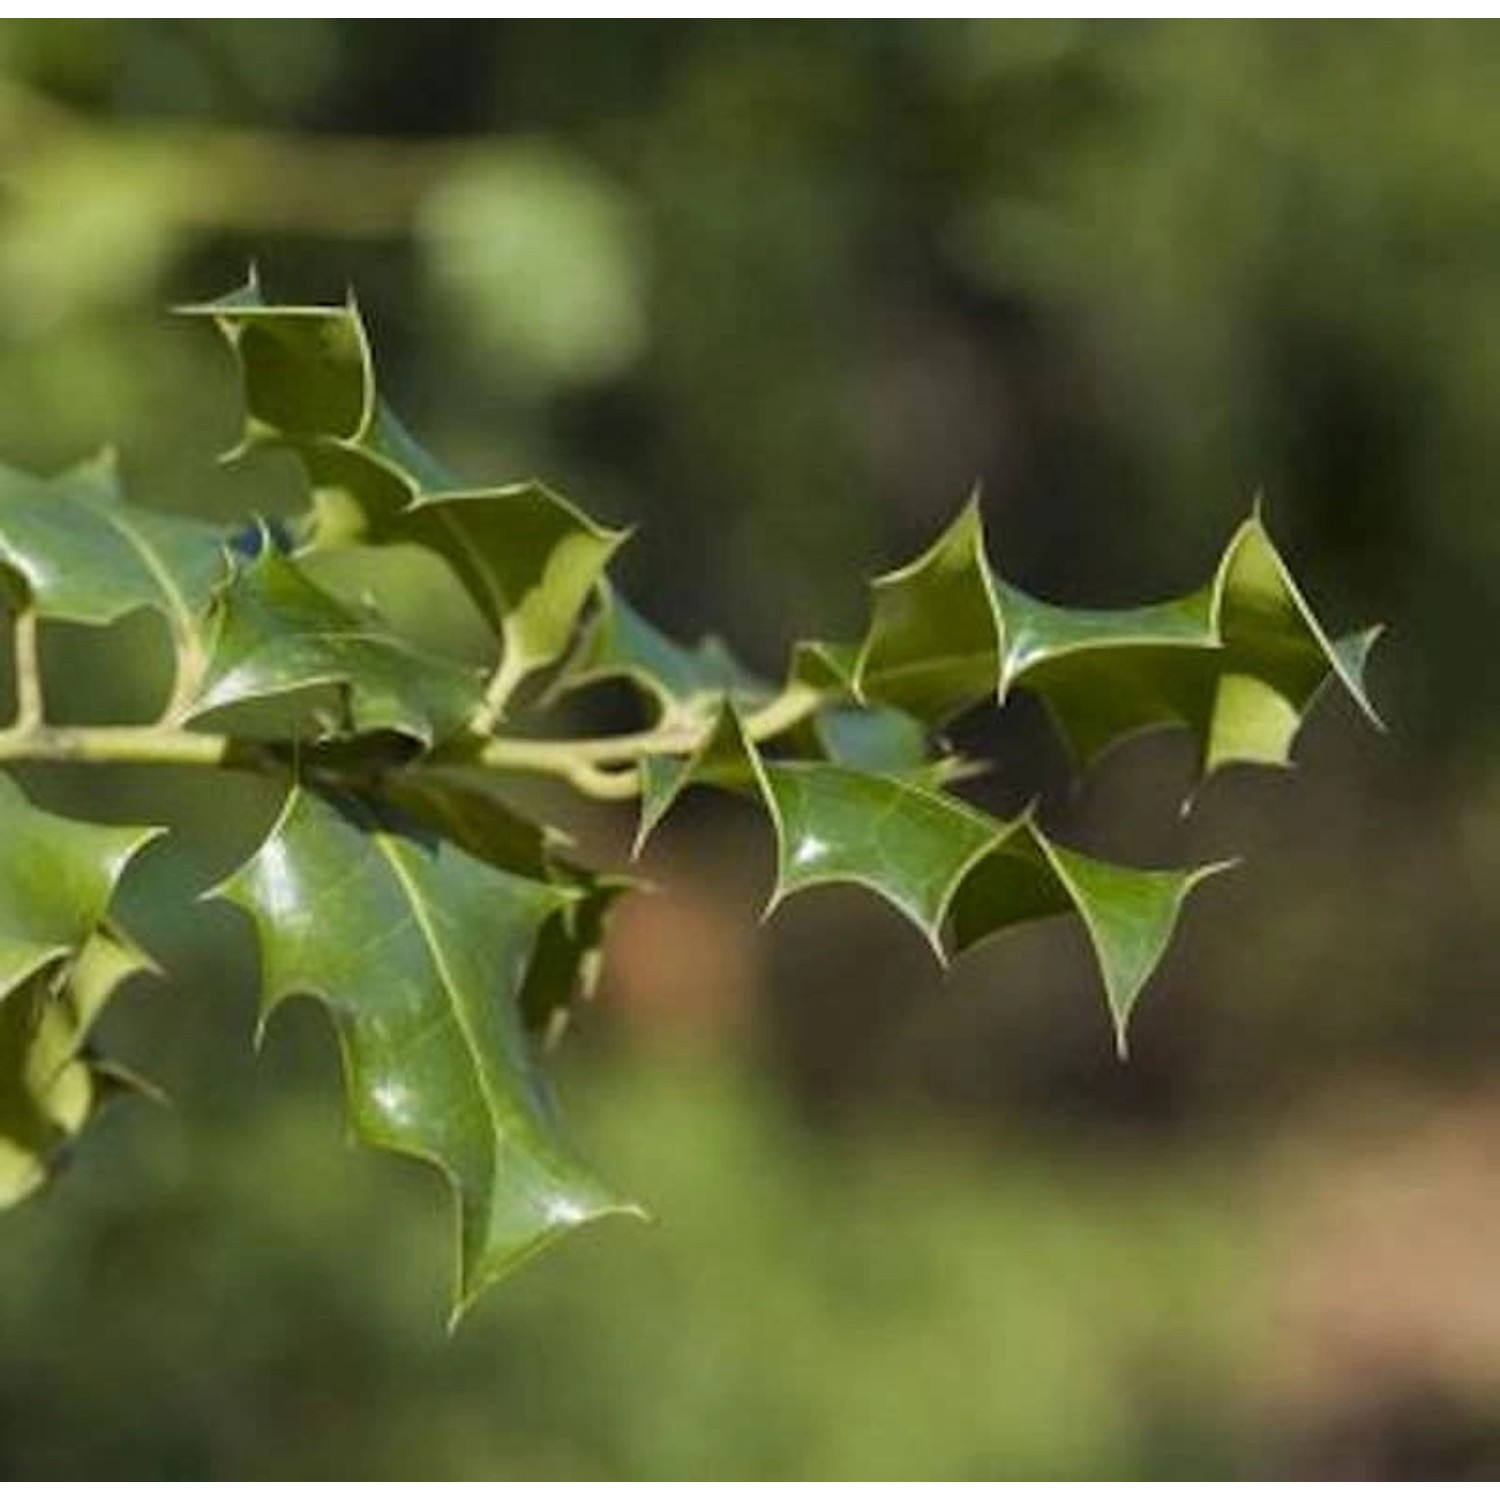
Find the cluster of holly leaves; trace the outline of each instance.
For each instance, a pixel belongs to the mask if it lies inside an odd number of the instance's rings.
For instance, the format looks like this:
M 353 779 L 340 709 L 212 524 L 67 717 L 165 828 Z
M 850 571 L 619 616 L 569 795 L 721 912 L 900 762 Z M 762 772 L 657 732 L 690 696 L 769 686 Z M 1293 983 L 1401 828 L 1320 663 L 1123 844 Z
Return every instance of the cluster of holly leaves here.
M 639 797 L 642 843 L 692 783 L 710 784 L 763 807 L 777 843 L 776 900 L 812 886 L 841 881 L 867 887 L 911 920 L 944 960 L 1019 922 L 1064 913 L 1083 922 L 1121 1049 L 1132 1008 L 1167 946 L 1187 895 L 1212 868 L 1140 869 L 1107 862 L 1052 839 L 1031 810 L 999 820 L 954 794 L 963 767 L 941 738 L 956 715 L 1023 690 L 1039 698 L 1080 766 L 1125 735 L 1168 724 L 1190 733 L 1202 775 L 1233 761 L 1283 765 L 1313 698 L 1331 683 L 1374 719 L 1362 675 L 1374 630 L 1332 639 L 1313 615 L 1257 515 L 1240 525 L 1202 588 L 1138 610 L 1073 610 L 1026 595 L 993 569 L 974 501 L 921 557 L 876 580 L 863 639 L 799 643 L 780 682 L 761 682 L 715 643 L 686 647 L 660 632 L 608 582 L 607 570 L 623 538 L 539 483 L 467 486 L 420 448 L 384 403 L 358 308 L 268 304 L 254 278 L 226 298 L 187 310 L 217 327 L 236 357 L 246 406 L 242 453 L 271 448 L 294 455 L 306 477 L 310 504 L 299 521 L 226 529 L 127 503 L 108 459 L 45 479 L 0 469 L 0 578 L 13 622 L 108 624 L 140 608 L 157 612 L 171 637 L 176 681 L 157 726 L 133 734 L 131 759 L 191 760 L 285 780 L 286 803 L 259 847 L 211 893 L 242 908 L 257 936 L 265 1012 L 299 993 L 322 1001 L 338 1031 L 353 1127 L 365 1141 L 430 1161 L 452 1184 L 459 1219 L 456 1308 L 572 1227 L 635 1207 L 602 1182 L 569 1145 L 539 1066 L 540 1044 L 592 982 L 610 906 L 629 882 L 570 861 L 564 840 L 506 800 L 517 770 L 555 771 L 586 792 Z M 133 856 L 160 830 L 98 826 L 44 812 L 0 774 L 0 1208 L 36 1190 L 106 1098 L 136 1081 L 91 1046 L 90 1028 L 119 985 L 151 963 L 111 916 L 111 899 Z M 330 594 L 305 569 L 310 554 L 354 544 L 413 544 L 440 557 L 494 633 L 491 670 L 439 658 L 402 637 L 368 605 Z M 644 728 L 620 739 L 548 745 L 534 730 L 536 708 L 607 678 L 637 689 Z M 23 711 L 0 739 L 6 761 L 111 757 L 108 730 L 92 740 Z M 254 732 L 213 734 L 224 711 L 255 701 Z M 325 694 L 310 730 L 304 696 Z

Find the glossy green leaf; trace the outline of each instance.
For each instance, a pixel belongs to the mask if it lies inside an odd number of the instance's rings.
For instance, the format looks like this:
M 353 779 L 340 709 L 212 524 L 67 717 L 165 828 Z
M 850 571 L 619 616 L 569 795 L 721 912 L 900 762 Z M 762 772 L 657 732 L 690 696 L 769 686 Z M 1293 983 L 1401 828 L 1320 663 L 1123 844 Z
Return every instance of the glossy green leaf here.
M 789 895 L 819 885 L 838 883 L 864 885 L 910 919 L 945 963 L 944 928 L 950 906 L 965 877 L 1003 835 L 1006 827 L 974 808 L 913 783 L 838 766 L 813 764 L 764 764 L 763 783 L 776 828 L 778 856 L 773 908 Z
M 1165 724 L 1185 725 L 1194 736 L 1203 775 L 1231 763 L 1288 764 L 1292 744 L 1316 695 L 1330 681 L 1340 684 L 1372 722 L 1379 723 L 1363 682 L 1364 662 L 1378 629 L 1332 643 L 1310 609 L 1257 514 L 1244 523 L 1229 542 L 1211 585 L 1185 598 L 1137 610 L 1077 611 L 1040 603 L 1003 584 L 1000 598 L 1010 624 L 1005 686 L 1023 686 L 1042 697 L 1078 762 L 1086 763 L 1122 737 Z
M 202 690 L 190 712 L 195 718 L 248 701 L 279 697 L 330 684 L 343 689 L 348 712 L 343 731 L 364 734 L 389 729 L 429 747 L 465 724 L 479 700 L 482 683 L 475 671 L 413 648 L 392 633 L 376 616 L 351 608 L 315 585 L 293 561 L 281 555 L 267 542 L 253 559 L 243 561 L 216 600 L 216 630 Z
M 124 500 L 113 456 L 109 454 L 45 480 L 0 468 L 0 565 L 18 580 L 23 593 L 41 618 L 93 625 L 106 625 L 140 608 L 154 609 L 167 621 L 184 671 L 201 663 L 204 650 L 204 613 L 214 588 L 227 571 L 223 533 L 211 525 L 130 505 Z
M 986 555 L 978 504 L 973 499 L 938 541 L 915 561 L 875 582 L 871 622 L 855 666 L 854 685 L 862 699 L 906 711 L 928 723 L 941 724 L 971 705 L 1024 688 L 1042 699 L 1076 760 L 1084 765 L 1121 738 L 1160 725 L 1181 725 L 1193 732 L 1203 775 L 1232 762 L 1285 765 L 1310 705 L 1327 682 L 1338 682 L 1372 721 L 1378 723 L 1363 680 L 1364 660 L 1379 631 L 1369 630 L 1333 642 L 1315 617 L 1256 513 L 1235 532 L 1210 583 L 1184 597 L 1133 609 L 1071 609 L 1037 599 L 996 575 Z
M 1192 870 L 1148 870 L 1108 863 L 1063 846 L 1044 834 L 1029 813 L 1002 822 L 910 776 L 880 775 L 836 764 L 773 761 L 761 755 L 734 709 L 726 703 L 696 755 L 652 758 L 642 764 L 642 816 L 638 847 L 692 784 L 756 790 L 775 824 L 778 872 L 767 914 L 793 894 L 821 885 L 850 884 L 866 888 L 893 906 L 921 932 L 941 962 L 1019 921 L 1075 913 L 1084 925 L 1099 969 L 1119 1048 L 1124 1051 L 1127 1024 L 1140 993 L 1165 953 L 1186 895 L 1218 865 Z
M 86 1127 L 102 1103 L 121 1086 L 122 1072 L 94 1058 L 88 1045 L 89 1034 L 103 1008 L 126 980 L 155 966 L 119 931 L 105 926 L 88 937 L 78 955 L 37 972 L 0 1000 L 0 1209 L 9 1208 L 42 1186 L 54 1171 L 61 1153 Z
M 157 829 L 100 825 L 57 816 L 32 805 L 9 777 L 0 776 L 0 889 L 0 997 L 45 968 L 79 950 L 103 921 L 115 888 L 132 856 L 161 832 Z
M 1142 869 L 1108 863 L 1066 847 L 1047 837 L 1030 817 L 1025 817 L 970 871 L 957 892 L 951 909 L 953 950 L 961 952 L 1022 921 L 1075 912 L 1085 926 L 1102 979 L 1120 1056 L 1127 1054 L 1127 1027 L 1140 994 L 1164 957 L 1187 896 L 1202 880 L 1231 866 L 1222 862 L 1191 869 Z
M 420 542 L 445 556 L 502 638 L 508 672 L 518 678 L 552 662 L 565 652 L 580 614 L 600 576 L 626 534 L 599 527 L 559 495 L 539 483 L 529 482 L 481 491 L 452 491 L 418 498 L 389 539 Z
M 1059 844 L 1044 834 L 1029 814 L 1001 822 L 929 787 L 836 766 L 762 763 L 762 782 L 777 829 L 778 871 L 773 907 L 790 894 L 822 884 L 857 884 L 873 891 L 914 922 L 942 961 L 1015 923 L 1072 912 L 1081 918 L 1091 943 L 1122 1052 L 1128 1019 L 1141 991 L 1163 956 L 1187 893 L 1218 865 L 1196 870 L 1146 870 L 1106 863 Z
M 777 827 L 778 875 L 772 906 L 794 892 L 822 884 L 853 883 L 874 891 L 913 921 L 945 963 L 948 950 L 963 951 L 1005 927 L 1044 916 L 1075 913 L 1084 923 L 1101 976 L 1121 1052 L 1134 1003 L 1164 955 L 1187 893 L 1220 865 L 1194 870 L 1147 870 L 1107 863 L 1065 847 L 1044 834 L 1029 814 L 1004 823 L 928 787 L 833 766 L 764 764 L 763 781 Z
M 892 705 L 932 724 L 944 723 L 969 706 L 998 696 L 1004 629 L 985 552 L 983 522 L 976 494 L 937 541 L 913 562 L 874 581 L 872 617 L 856 663 L 854 683 L 861 699 Z
M 455 1316 L 485 1287 L 572 1229 L 608 1214 L 635 1211 L 588 1170 L 560 1133 L 546 1084 L 531 1058 L 518 1002 L 542 927 L 569 900 L 564 892 L 480 861 L 451 843 L 381 816 L 352 799 L 336 802 L 299 787 L 264 845 L 216 892 L 250 913 L 261 948 L 265 1012 L 291 994 L 311 994 L 328 1006 L 340 1039 L 354 1127 L 363 1140 L 429 1161 L 445 1172 L 457 1195 L 460 1251 Z
M 533 482 L 478 488 L 462 485 L 416 443 L 379 398 L 369 340 L 353 301 L 337 308 L 266 305 L 253 278 L 245 287 L 217 302 L 184 310 L 214 319 L 239 357 L 247 410 L 244 447 L 282 446 L 302 459 L 314 491 L 315 513 L 305 533 L 310 546 L 357 539 L 375 543 L 412 543 L 433 549 L 449 563 L 501 640 L 504 679 L 509 686 L 561 656 L 571 640 L 580 613 L 625 533 L 603 528 L 545 485 Z

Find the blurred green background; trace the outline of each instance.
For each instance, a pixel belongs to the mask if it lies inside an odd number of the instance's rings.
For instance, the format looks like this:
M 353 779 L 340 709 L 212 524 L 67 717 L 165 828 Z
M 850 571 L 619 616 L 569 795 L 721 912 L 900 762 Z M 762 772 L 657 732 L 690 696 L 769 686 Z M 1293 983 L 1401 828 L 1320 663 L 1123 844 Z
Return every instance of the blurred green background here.
M 163 22 L 0 25 L 0 456 L 18 466 L 58 468 L 113 440 L 136 501 L 225 517 L 297 503 L 289 465 L 213 466 L 237 428 L 232 371 L 218 344 L 165 309 L 228 289 L 255 257 L 273 294 L 318 301 L 358 288 L 393 402 L 427 443 L 477 480 L 541 474 L 607 520 L 641 524 L 622 567 L 628 590 L 681 633 L 717 629 L 767 673 L 794 636 L 857 629 L 866 577 L 914 551 L 981 478 L 999 566 L 1029 590 L 1075 603 L 1127 603 L 1197 584 L 1253 494 L 1331 623 L 1393 622 L 1372 671 L 1391 737 L 1326 704 L 1301 742 L 1298 775 L 1231 772 L 1179 823 L 1188 754 L 1170 737 L 1123 748 L 1077 791 L 1026 705 L 960 725 L 963 745 L 998 762 L 978 795 L 1002 807 L 1039 785 L 1051 824 L 1099 849 L 1146 860 L 1245 852 L 1246 867 L 1202 894 L 1117 1066 L 1081 938 L 1062 929 L 1023 931 L 939 977 L 917 936 L 871 901 L 819 892 L 757 929 L 771 864 L 766 829 L 733 808 L 691 803 L 647 862 L 662 889 L 621 909 L 598 1005 L 560 1057 L 562 1097 L 594 1159 L 660 1214 L 655 1228 L 610 1227 L 532 1267 L 444 1337 L 449 1211 L 435 1177 L 344 1143 L 333 1045 L 312 1006 L 293 1006 L 252 1058 L 253 954 L 241 920 L 188 899 L 246 853 L 270 817 L 270 790 L 102 771 L 25 778 L 59 811 L 179 823 L 195 840 L 147 855 L 126 915 L 174 979 L 134 986 L 107 1023 L 111 1049 L 158 1079 L 175 1102 L 114 1111 L 52 1192 L 0 1223 L 0 1477 L 1471 1477 L 1500 1475 L 1500 955 L 1500 702 L 1493 661 L 1500 494 L 1500 29 L 1459 24 L 586 24 Z M 104 640 L 56 630 L 46 643 L 54 696 L 72 714 L 143 714 L 162 671 L 150 622 L 131 621 Z M 620 859 L 620 822 L 584 812 L 590 849 Z M 433 631 L 469 629 L 456 601 L 423 588 Z

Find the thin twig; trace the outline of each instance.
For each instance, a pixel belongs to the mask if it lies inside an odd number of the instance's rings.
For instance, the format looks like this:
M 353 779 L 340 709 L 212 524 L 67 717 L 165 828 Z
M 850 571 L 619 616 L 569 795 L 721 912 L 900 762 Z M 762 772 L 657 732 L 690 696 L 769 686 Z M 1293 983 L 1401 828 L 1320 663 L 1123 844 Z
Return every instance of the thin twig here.
M 44 723 L 45 711 L 39 652 L 39 622 L 34 607 L 27 605 L 16 612 L 13 618 L 16 717 L 15 730 L 25 732 L 35 730 Z
M 284 772 L 292 762 L 291 746 L 163 725 L 51 727 L 34 718 L 0 731 L 0 763 L 154 765 Z M 463 766 L 553 777 L 592 797 L 613 800 L 636 796 L 639 790 L 638 761 L 654 754 L 691 754 L 709 731 L 707 724 L 572 741 L 508 738 L 471 739 L 435 749 L 421 764 Z M 820 699 L 811 689 L 794 686 L 745 720 L 747 732 L 755 742 L 774 738 L 812 712 Z M 350 745 L 328 746 L 326 764 L 339 771 L 349 768 Z M 319 747 L 302 747 L 301 759 L 312 768 L 320 762 Z
M 503 718 L 505 708 L 512 694 L 527 674 L 527 665 L 515 650 L 507 649 L 486 688 L 481 704 L 474 714 L 471 726 L 477 735 L 488 737 Z

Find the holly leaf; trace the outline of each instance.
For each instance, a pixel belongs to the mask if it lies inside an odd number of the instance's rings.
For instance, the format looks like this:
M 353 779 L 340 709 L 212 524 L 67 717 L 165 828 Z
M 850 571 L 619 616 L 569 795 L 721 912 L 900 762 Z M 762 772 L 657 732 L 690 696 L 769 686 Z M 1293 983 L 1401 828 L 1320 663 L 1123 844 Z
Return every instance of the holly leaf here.
M 535 481 L 484 490 L 455 491 L 419 496 L 397 524 L 386 532 L 372 531 L 370 539 L 412 541 L 444 554 L 502 640 L 504 672 L 515 682 L 560 658 L 570 643 L 578 617 L 605 567 L 627 534 L 602 528 L 552 490 Z
M 427 1160 L 447 1175 L 457 1199 L 459 1256 L 454 1318 L 487 1286 L 581 1224 L 612 1214 L 640 1212 L 600 1183 L 561 1135 L 546 1084 L 531 1057 L 519 1008 L 520 993 L 543 925 L 569 902 L 567 893 L 484 863 L 445 840 L 423 833 L 350 798 L 338 800 L 298 787 L 262 848 L 214 892 L 244 909 L 255 923 L 262 957 L 264 1016 L 290 994 L 312 994 L 327 1006 L 339 1035 L 355 1132 L 372 1144 Z
M 1180 598 L 1129 610 L 1069 609 L 1036 598 L 996 575 L 988 558 L 977 500 L 973 498 L 936 543 L 913 562 L 875 582 L 871 621 L 856 661 L 852 686 L 864 701 L 895 707 L 936 726 L 977 703 L 1022 688 L 1042 699 L 1075 760 L 1084 766 L 1123 737 L 1163 725 L 1180 725 L 1193 732 L 1202 777 L 1231 762 L 1285 765 L 1308 710 L 1326 684 L 1339 684 L 1373 723 L 1379 723 L 1364 682 L 1364 664 L 1378 628 L 1333 641 L 1315 616 L 1256 512 L 1233 535 L 1209 584 Z
M 626 533 L 601 526 L 548 487 L 535 481 L 476 489 L 462 484 L 414 441 L 378 395 L 373 358 L 362 318 L 352 299 L 339 308 L 267 305 L 253 276 L 245 286 L 216 302 L 182 309 L 187 314 L 212 317 L 237 355 L 244 388 L 247 421 L 239 452 L 270 445 L 290 450 L 303 462 L 314 493 L 314 514 L 302 530 L 308 546 L 330 545 L 342 540 L 414 544 L 433 549 L 449 563 L 501 641 L 496 700 L 501 703 L 516 683 L 562 656 L 595 586 Z
M 57 816 L 32 805 L 10 778 L 0 776 L 0 844 L 8 856 L 0 865 L 0 1208 L 8 1207 L 46 1180 L 58 1151 L 82 1130 L 108 1087 L 108 1075 L 83 1054 L 85 1041 L 98 1013 L 120 982 L 149 962 L 105 920 L 113 893 L 129 861 L 161 830 L 98 825 Z
M 178 684 L 188 683 L 206 655 L 204 614 L 212 592 L 227 570 L 223 534 L 210 524 L 132 506 L 124 500 L 113 455 L 109 453 L 47 480 L 0 467 L 0 566 L 11 574 L 21 594 L 42 619 L 105 626 L 143 607 L 156 611 L 168 624 L 178 657 Z
M 1285 766 L 1312 702 L 1331 683 L 1343 688 L 1370 722 L 1380 724 L 1364 683 L 1364 664 L 1379 627 L 1334 642 L 1327 636 L 1256 513 L 1239 528 L 1227 546 L 1211 584 L 1183 598 L 1136 610 L 1082 611 L 1049 606 L 1003 584 L 1000 597 L 1009 628 L 1004 687 L 1022 686 L 1042 698 L 1076 760 L 1084 765 L 1125 736 L 1163 725 L 1179 724 L 1193 733 L 1202 777 L 1232 762 Z
M 101 1012 L 127 978 L 154 970 L 156 966 L 119 930 L 105 925 L 89 936 L 75 959 L 57 962 L 33 974 L 0 1000 L 0 1210 L 11 1207 L 41 1187 L 54 1172 L 63 1152 L 83 1131 L 105 1101 L 122 1087 L 129 1075 L 94 1056 L 87 1040 Z
M 77 952 L 102 923 L 117 884 L 130 860 L 163 830 L 151 828 L 106 826 L 60 817 L 34 806 L 9 777 L 0 776 L 0 845 L 6 856 L 0 863 L 0 996 L 6 995 L 39 972 Z
M 194 718 L 250 701 L 294 695 L 324 685 L 344 690 L 347 722 L 341 730 L 358 734 L 392 730 L 428 748 L 465 725 L 478 702 L 481 684 L 477 674 L 458 664 L 416 649 L 397 637 L 372 613 L 355 610 L 326 592 L 264 539 L 255 557 L 241 561 L 215 601 L 215 633 L 202 689 L 188 714 Z
M 1006 927 L 1042 917 L 1072 913 L 1082 919 L 1102 981 L 1118 1048 L 1124 1054 L 1128 1022 L 1141 993 L 1164 955 L 1186 897 L 1199 882 L 1225 865 L 1179 870 L 1138 869 L 1099 860 L 1058 843 L 1043 832 L 1029 811 L 1010 821 L 998 820 L 912 776 L 881 775 L 835 764 L 776 761 L 762 757 L 732 705 L 725 704 L 696 754 L 684 757 L 654 757 L 642 763 L 641 845 L 691 784 L 755 790 L 770 813 L 777 842 L 777 875 L 767 915 L 793 894 L 827 884 L 863 886 L 891 905 L 919 930 L 942 964 Z
M 1045 834 L 1029 812 L 1009 822 L 997 820 L 930 787 L 835 766 L 765 764 L 762 780 L 777 829 L 778 873 L 770 908 L 798 891 L 825 884 L 857 884 L 871 890 L 907 917 L 922 933 L 942 961 L 1019 922 L 1072 913 L 1082 919 L 1104 987 L 1119 1050 L 1125 1053 L 1127 1025 L 1139 996 L 1165 954 L 1187 893 L 1222 864 L 1184 870 L 1152 870 L 1107 863 L 1062 845 Z
M 1187 896 L 1204 879 L 1233 867 L 1233 860 L 1184 869 L 1142 869 L 1105 862 L 1063 845 L 1045 835 L 1031 816 L 1022 816 L 967 874 L 956 892 L 949 912 L 952 950 L 961 953 L 1019 922 L 1074 912 L 1084 923 L 1104 987 L 1119 1056 L 1126 1057 L 1128 1025 L 1139 997 L 1165 955 Z

